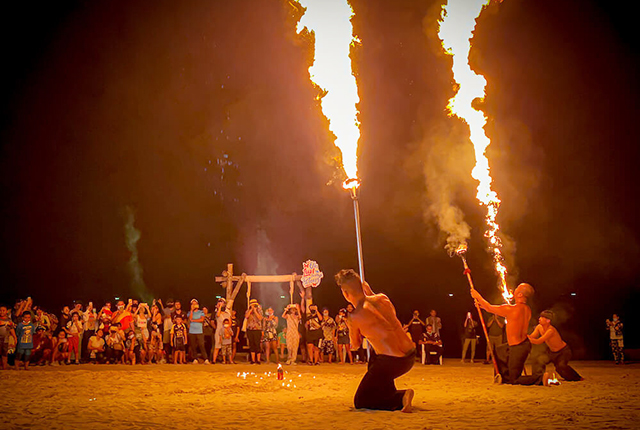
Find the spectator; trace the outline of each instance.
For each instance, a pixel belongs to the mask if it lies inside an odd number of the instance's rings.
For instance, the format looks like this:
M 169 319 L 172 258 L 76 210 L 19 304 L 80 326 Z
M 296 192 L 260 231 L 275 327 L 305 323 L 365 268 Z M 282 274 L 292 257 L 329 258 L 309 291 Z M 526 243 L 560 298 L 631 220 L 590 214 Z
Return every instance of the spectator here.
M 181 302 L 176 300 L 174 303 L 174 308 L 171 316 L 173 324 L 174 322 L 175 324 L 177 316 L 181 317 L 183 323 L 187 321 L 187 316 L 186 312 L 182 309 L 181 304 Z
M 425 330 L 426 325 L 427 324 L 420 319 L 418 310 L 414 310 L 413 313 L 412 319 L 403 327 L 409 334 L 416 347 L 416 351 L 419 351 L 419 345 L 423 339 L 423 334 Z
M 30 312 L 24 311 L 22 315 L 22 321 L 17 326 L 16 331 L 17 340 L 15 356 L 15 366 L 16 370 L 19 370 L 19 363 L 22 361 L 25 370 L 28 370 L 30 358 L 33 347 L 33 337 L 36 327 L 31 321 L 32 316 Z
M 440 336 L 441 335 L 442 323 L 440 317 L 437 316 L 437 311 L 432 309 L 430 312 L 430 316 L 426 319 L 425 324 L 431 324 L 433 328 L 433 331 Z
M 128 303 L 125 307 L 124 301 L 121 300 L 117 302 L 117 309 L 112 315 L 111 320 L 112 324 L 119 323 L 121 330 L 126 331 L 132 328 L 133 317 L 131 311 L 133 303 L 131 299 L 129 299 Z
M 87 347 L 88 345 L 89 357 L 92 364 L 105 362 L 105 341 L 103 337 L 103 331 L 99 329 L 94 335 L 89 338 Z
M 478 324 L 473 318 L 472 313 L 468 312 L 463 326 L 464 330 L 464 343 L 461 362 L 464 363 L 466 355 L 469 345 L 471 345 L 471 349 L 470 362 L 474 364 L 475 353 L 477 341 L 476 328 Z
M 173 364 L 186 364 L 186 360 L 185 353 L 188 342 L 187 333 L 187 329 L 183 322 L 181 313 L 177 313 L 175 317 L 175 321 L 172 327 L 170 340 L 173 352 Z
M 505 324 L 504 318 L 493 314 L 488 314 L 487 323 L 487 328 L 490 344 L 487 344 L 486 357 L 484 364 L 488 364 L 492 353 L 492 348 L 497 347 L 503 344 L 503 336 Z
M 623 328 L 623 324 L 620 320 L 618 314 L 613 314 L 612 320 L 607 319 L 606 321 L 607 329 L 610 335 L 610 344 L 612 352 L 613 357 L 616 364 L 624 364 L 624 347 Z
M 214 337 L 215 322 L 216 321 L 212 320 L 213 316 L 209 311 L 208 308 L 203 306 L 202 311 L 204 315 L 203 330 L 205 350 L 211 352 L 213 349 L 214 342 L 213 335 Z
M 145 351 L 141 350 L 135 331 L 129 330 L 126 335 L 125 348 L 125 353 L 126 359 L 131 365 L 135 365 L 137 357 L 142 357 L 142 361 L 144 361 L 144 357 Z
M 64 330 L 67 326 L 67 325 L 71 320 L 70 310 L 68 306 L 64 306 L 61 312 L 61 314 L 58 320 L 58 331 Z
M 237 345 L 239 341 L 240 328 L 238 324 L 237 316 L 237 312 L 233 309 L 231 312 L 231 326 L 233 330 L 234 336 L 232 342 L 232 363 L 236 364 L 235 363 L 235 359 L 237 351 Z
M 98 327 L 97 313 L 93 307 L 93 303 L 89 302 L 85 312 L 82 315 L 83 329 L 83 333 L 81 339 L 81 355 L 83 359 L 86 359 L 89 354 L 88 345 L 89 339 L 94 336 Z
M 335 353 L 336 324 L 334 319 L 330 317 L 328 308 L 324 308 L 323 311 L 322 327 L 323 333 L 323 339 L 321 343 L 321 349 L 323 357 L 322 357 L 325 362 L 325 355 L 328 359 L 328 362 L 332 364 L 333 356 Z
M 229 319 L 225 319 L 222 324 L 223 328 L 221 334 L 222 339 L 220 340 L 221 346 L 221 350 L 222 354 L 223 364 L 227 364 L 227 360 L 231 364 L 235 364 L 232 358 L 232 350 L 233 334 L 233 330 Z
M 109 335 L 108 335 L 106 340 L 107 346 L 107 359 L 109 363 L 116 364 L 119 362 L 123 364 L 125 359 L 124 354 L 125 350 L 124 339 L 123 335 L 120 329 L 119 322 L 110 327 Z
M 280 356 L 284 359 L 285 355 L 286 341 L 286 337 L 287 327 L 285 326 L 278 334 L 278 344 L 280 352 Z
M 68 343 L 69 356 L 67 360 L 67 364 L 70 364 L 72 353 L 76 364 L 80 364 L 80 356 L 79 352 L 80 344 L 80 335 L 83 330 L 82 324 L 80 320 L 80 316 L 75 310 L 71 315 L 71 321 L 68 322 L 65 331 L 67 333 Z
M 8 351 L 10 338 L 15 343 L 17 343 L 16 335 L 14 325 L 8 314 L 8 308 L 3 305 L 0 308 L 0 346 L 1 368 L 4 369 L 8 369 Z
M 167 302 L 167 306 L 163 307 L 162 301 L 159 300 L 160 307 L 164 308 L 163 309 L 163 343 L 166 360 L 171 362 L 173 357 L 171 344 L 171 330 L 173 325 L 172 316 L 174 309 L 174 301 L 170 298 Z
M 154 362 L 158 364 L 165 362 L 163 355 L 163 336 L 157 326 L 153 325 L 151 330 L 150 337 L 148 355 L 148 362 L 156 361 Z
M 287 325 L 285 338 L 288 355 L 286 364 L 292 365 L 296 365 L 297 356 L 297 352 L 300 340 L 298 327 L 300 323 L 300 308 L 298 304 L 289 304 L 285 309 L 282 316 L 285 320 Z
M 35 335 L 33 337 L 33 345 L 34 347 L 31 356 L 31 362 L 35 365 L 44 365 L 47 363 L 51 364 L 51 359 L 53 346 L 50 332 L 45 330 L 45 328 L 41 326 L 37 326 Z
M 193 363 L 198 365 L 197 354 L 198 349 L 204 359 L 204 364 L 209 364 L 207 353 L 205 349 L 205 344 L 203 324 L 205 320 L 205 313 L 199 309 L 199 302 L 195 298 L 191 300 L 191 309 L 188 314 L 189 328 L 188 333 L 190 348 L 191 358 L 193 358 Z
M 336 317 L 336 323 L 338 350 L 338 358 L 343 365 L 346 361 L 346 356 L 348 353 L 350 364 L 354 364 L 350 346 L 349 333 L 346 316 L 347 312 L 345 308 L 341 309 Z
M 322 339 L 323 334 L 322 327 L 322 315 L 318 313 L 316 304 L 311 304 L 309 307 L 309 315 L 306 323 L 307 333 L 306 337 L 308 354 L 308 365 L 319 365 L 320 349 L 320 342 Z
M 251 299 L 249 303 L 249 309 L 245 312 L 246 326 L 246 330 L 249 346 L 251 364 L 260 364 L 260 344 L 262 333 L 262 321 L 263 319 L 261 307 L 256 299 Z
M 224 329 L 223 322 L 226 318 L 230 320 L 231 316 L 229 312 L 226 309 L 226 300 L 223 298 L 219 298 L 216 307 L 215 311 L 216 317 L 216 329 L 214 343 L 214 349 L 212 362 L 215 364 L 222 346 L 221 341 Z
M 63 363 L 68 361 L 69 354 L 68 349 L 68 342 L 66 332 L 62 330 L 58 332 L 56 339 L 54 338 L 53 346 L 52 365 L 59 365 L 61 361 Z
M 432 325 L 428 324 L 426 327 L 426 331 L 423 335 L 423 339 L 420 343 L 424 345 L 424 349 L 426 357 L 425 364 L 427 365 L 432 364 L 436 365 L 440 363 L 439 361 L 442 354 L 442 342 L 440 336 L 433 329 Z
M 266 355 L 266 362 L 270 362 L 270 355 L 273 350 L 276 356 L 276 362 L 279 363 L 278 340 L 278 335 L 277 331 L 278 325 L 278 317 L 274 315 L 274 310 L 270 306 L 266 311 L 266 316 L 263 320 L 263 328 L 262 339 L 264 343 Z

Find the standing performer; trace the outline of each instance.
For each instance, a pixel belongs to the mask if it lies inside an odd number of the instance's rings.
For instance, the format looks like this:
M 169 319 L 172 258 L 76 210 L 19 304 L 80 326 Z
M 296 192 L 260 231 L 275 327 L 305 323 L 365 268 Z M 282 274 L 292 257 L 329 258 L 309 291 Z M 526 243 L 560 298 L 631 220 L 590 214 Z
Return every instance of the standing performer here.
M 372 355 L 368 365 L 368 371 L 364 376 L 355 394 L 354 403 L 357 409 L 401 410 L 403 412 L 411 412 L 411 404 L 414 394 L 413 389 L 397 390 L 394 383 L 395 379 L 409 371 L 414 365 L 416 351 L 413 342 L 407 337 L 397 316 L 393 304 L 385 294 L 374 294 L 367 283 L 363 284 L 357 273 L 351 269 L 343 269 L 334 277 L 344 296 L 355 308 L 348 321 L 352 349 L 360 346 L 364 335 L 373 347 Z
M 542 377 L 541 382 L 548 386 L 549 374 L 545 372 L 547 364 L 551 362 L 555 365 L 556 371 L 567 381 L 581 381 L 583 379 L 568 363 L 572 356 L 571 348 L 564 342 L 556 328 L 551 324 L 554 314 L 551 310 L 546 310 L 540 313 L 539 324 L 528 338 L 532 344 L 540 344 L 545 343 L 550 351 L 537 357 L 534 361 L 532 372 L 533 376 Z
M 477 290 L 471 288 L 471 294 L 481 308 L 489 312 L 507 318 L 506 330 L 507 344 L 494 348 L 494 352 L 501 381 L 508 384 L 530 385 L 536 382 L 529 378 L 521 376 L 525 362 L 531 350 L 531 343 L 527 336 L 528 327 L 531 316 L 531 310 L 526 302 L 534 295 L 533 286 L 523 283 L 518 286 L 514 292 L 515 304 L 511 305 L 507 304 L 498 306 L 492 305 L 483 298 Z

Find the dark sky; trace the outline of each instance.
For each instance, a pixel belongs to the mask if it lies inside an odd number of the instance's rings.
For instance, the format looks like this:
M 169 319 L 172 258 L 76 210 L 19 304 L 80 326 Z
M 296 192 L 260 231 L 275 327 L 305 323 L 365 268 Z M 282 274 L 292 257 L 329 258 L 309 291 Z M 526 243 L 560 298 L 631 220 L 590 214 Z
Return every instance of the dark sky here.
M 97 301 L 133 294 L 125 237 L 126 207 L 132 207 L 141 237 L 137 245 L 148 294 L 210 300 L 222 291 L 211 280 L 233 261 L 238 272 L 291 273 L 309 258 L 318 260 L 326 280 L 316 292 L 317 301 L 336 310 L 343 302 L 331 279 L 337 269 L 357 266 L 351 201 L 337 183 L 326 185 L 334 175 L 332 141 L 308 78 L 309 44 L 295 34 L 296 11 L 288 1 L 247 0 L 175 2 L 75 1 L 16 6 L 3 15 L 2 35 L 3 69 L 0 170 L 2 201 L 2 301 L 28 296 L 53 308 L 76 299 Z M 488 152 L 495 186 L 503 202 L 500 219 L 513 282 L 528 281 L 537 289 L 534 312 L 552 306 L 561 317 L 560 324 L 580 356 L 596 357 L 607 343 L 601 321 L 615 311 L 627 319 L 627 345 L 637 345 L 639 325 L 630 319 L 638 298 L 640 246 L 637 221 L 638 103 L 638 48 L 631 19 L 602 2 L 571 0 L 508 0 L 490 5 L 478 22 L 471 65 L 487 77 L 487 132 L 493 142 Z M 483 210 L 475 201 L 475 182 L 468 175 L 473 162 L 463 123 L 446 116 L 445 107 L 453 93 L 450 59 L 443 54 L 436 37 L 439 2 L 420 0 L 375 1 L 353 0 L 355 30 L 363 43 L 354 56 L 358 75 L 362 137 L 360 150 L 361 202 L 366 273 L 372 287 L 391 296 L 403 320 L 415 306 L 425 314 L 432 306 L 441 312 L 453 340 L 471 303 L 459 259 L 450 259 L 443 250 L 444 240 L 428 210 L 434 183 L 425 179 L 426 165 L 437 165 L 453 204 L 461 208 L 472 230 L 469 259 L 478 288 L 491 298 L 497 298 L 494 273 L 483 243 Z M 282 287 L 256 287 L 263 301 L 276 304 Z

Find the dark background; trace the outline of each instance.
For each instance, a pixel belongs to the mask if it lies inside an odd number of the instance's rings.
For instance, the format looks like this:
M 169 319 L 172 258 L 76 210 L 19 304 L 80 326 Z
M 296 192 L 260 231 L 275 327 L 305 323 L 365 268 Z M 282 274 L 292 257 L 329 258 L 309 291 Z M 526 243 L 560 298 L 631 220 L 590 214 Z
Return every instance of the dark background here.
M 14 5 L 3 14 L 1 32 L 3 58 L 0 175 L 2 206 L 1 300 L 7 303 L 28 296 L 50 311 L 76 300 L 100 302 L 140 292 L 132 285 L 125 237 L 126 207 L 132 208 L 141 237 L 137 245 L 148 296 L 188 299 L 194 296 L 209 304 L 223 291 L 212 279 L 232 261 L 238 272 L 265 274 L 300 272 L 303 260 L 317 259 L 326 278 L 315 294 L 316 301 L 336 312 L 344 303 L 332 277 L 341 267 L 357 267 L 351 200 L 336 181 L 333 185 L 335 149 L 306 71 L 311 57 L 308 40 L 294 33 L 299 11 L 290 2 L 243 0 L 176 2 L 74 1 Z M 527 281 L 537 289 L 533 312 L 552 307 L 558 313 L 558 325 L 579 358 L 606 358 L 608 337 L 603 320 L 617 311 L 625 323 L 627 348 L 638 347 L 639 324 L 633 319 L 638 301 L 637 163 L 638 159 L 638 48 L 631 17 L 605 2 L 569 0 L 508 0 L 490 5 L 479 18 L 471 61 L 474 69 L 487 77 L 487 132 L 493 142 L 488 151 L 494 183 L 503 203 L 500 218 L 512 283 Z M 367 279 L 375 290 L 390 295 L 403 322 L 416 307 L 425 315 L 434 307 L 442 317 L 448 355 L 457 354 L 464 313 L 473 309 L 460 261 L 444 252 L 444 240 L 430 212 L 432 184 L 424 177 L 428 165 L 440 166 L 452 203 L 460 207 L 473 231 L 468 255 L 478 289 L 497 303 L 496 278 L 483 241 L 483 210 L 475 201 L 475 182 L 469 175 L 474 160 L 462 122 L 446 116 L 445 107 L 453 93 L 450 58 L 443 54 L 436 36 L 440 1 L 353 1 L 354 27 L 363 44 L 354 51 L 361 101 L 360 177 L 364 251 Z M 255 292 L 266 305 L 282 306 L 288 286 L 256 285 Z

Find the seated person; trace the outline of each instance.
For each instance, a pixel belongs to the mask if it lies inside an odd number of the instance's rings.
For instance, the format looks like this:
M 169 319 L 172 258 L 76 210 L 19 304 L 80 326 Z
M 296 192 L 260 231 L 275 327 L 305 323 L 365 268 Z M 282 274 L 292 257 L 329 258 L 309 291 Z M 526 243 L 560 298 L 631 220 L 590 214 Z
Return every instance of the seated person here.
M 442 355 L 443 348 L 441 339 L 439 334 L 434 331 L 432 325 L 428 324 L 426 327 L 426 331 L 423 335 L 423 339 L 419 342 L 422 344 L 423 352 L 423 364 L 440 364 L 440 358 Z

